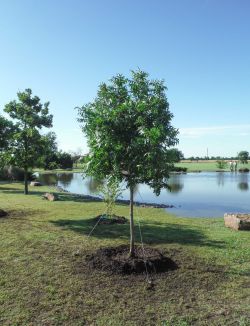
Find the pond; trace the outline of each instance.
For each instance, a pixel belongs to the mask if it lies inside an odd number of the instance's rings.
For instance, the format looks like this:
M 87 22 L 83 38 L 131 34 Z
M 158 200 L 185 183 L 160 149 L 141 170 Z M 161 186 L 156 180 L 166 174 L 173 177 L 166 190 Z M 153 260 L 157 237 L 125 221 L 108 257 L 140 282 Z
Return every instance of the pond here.
M 189 217 L 223 217 L 224 213 L 235 212 L 247 213 L 250 212 L 250 200 L 249 177 L 248 173 L 230 172 L 203 172 L 199 173 L 192 173 L 173 175 L 168 179 L 173 191 L 163 190 L 158 198 L 149 187 L 145 185 L 138 185 L 135 195 L 135 201 L 173 205 L 175 206 L 166 210 L 178 216 Z M 61 173 L 59 174 L 39 174 L 39 179 L 43 184 L 50 185 L 55 184 L 72 193 L 91 195 L 96 195 L 96 191 L 98 184 L 91 178 L 87 178 L 83 179 L 81 173 Z M 129 193 L 127 189 L 123 191 L 122 199 L 129 199 Z

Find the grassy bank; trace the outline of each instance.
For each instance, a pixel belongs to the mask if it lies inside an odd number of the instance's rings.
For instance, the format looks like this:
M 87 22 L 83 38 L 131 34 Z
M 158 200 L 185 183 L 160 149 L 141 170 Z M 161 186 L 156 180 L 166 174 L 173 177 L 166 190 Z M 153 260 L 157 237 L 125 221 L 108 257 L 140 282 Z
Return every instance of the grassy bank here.
M 48 202 L 41 199 L 41 193 L 52 189 L 44 187 L 34 188 L 29 197 L 22 194 L 22 186 L 17 183 L 1 183 L 0 188 L 0 208 L 9 212 L 9 218 L 0 218 L 0 325 L 167 325 L 183 326 L 192 325 L 249 325 L 250 319 L 250 232 L 236 232 L 225 228 L 222 219 L 191 219 L 177 218 L 159 209 L 147 208 L 137 208 L 134 214 L 141 219 L 143 237 L 145 244 L 161 249 L 178 264 L 179 269 L 163 274 L 153 275 L 154 289 L 148 290 L 144 275 L 119 276 L 99 271 L 90 270 L 85 261 L 85 256 L 96 249 L 105 246 L 114 246 L 127 243 L 129 235 L 129 225 L 106 225 L 98 226 L 90 238 L 88 235 L 93 226 L 92 218 L 104 212 L 103 203 L 83 202 L 69 194 L 59 193 L 60 201 Z M 116 214 L 128 216 L 128 206 L 117 206 Z M 137 226 L 137 240 L 139 235 Z
M 179 167 L 183 167 L 187 168 L 187 172 L 199 172 L 197 171 L 206 172 L 214 172 L 219 170 L 216 161 L 210 160 L 201 160 L 197 162 L 198 161 L 189 161 L 185 160 L 175 164 L 175 166 Z M 51 170 L 37 169 L 33 170 L 36 172 L 45 173 L 63 173 L 82 172 L 83 170 L 83 166 L 82 164 L 78 164 L 78 166 L 73 168 L 72 170 L 65 170 L 59 169 Z M 241 164 L 239 162 L 237 168 L 248 168 L 250 171 L 250 163 L 246 164 Z M 224 170 L 229 172 L 230 170 L 228 165 Z
M 209 161 L 203 160 L 201 161 L 183 161 L 179 163 L 175 164 L 175 165 L 179 167 L 183 167 L 187 168 L 187 172 L 208 171 L 211 172 L 218 171 L 219 169 L 217 166 L 217 165 L 216 161 L 208 160 Z M 250 169 L 250 163 L 246 164 L 241 164 L 239 162 L 237 168 L 246 168 Z M 223 170 L 227 171 L 230 171 L 229 166 L 228 166 Z

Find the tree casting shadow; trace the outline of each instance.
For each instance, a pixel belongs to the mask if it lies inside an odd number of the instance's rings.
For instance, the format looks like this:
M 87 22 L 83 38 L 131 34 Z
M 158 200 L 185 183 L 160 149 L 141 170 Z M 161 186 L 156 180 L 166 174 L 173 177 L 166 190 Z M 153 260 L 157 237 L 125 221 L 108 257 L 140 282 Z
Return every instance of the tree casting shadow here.
M 224 246 L 224 241 L 209 240 L 202 231 L 193 229 L 186 225 L 153 222 L 153 224 L 141 223 L 142 234 L 144 243 L 149 244 L 166 244 L 173 243 L 193 245 L 216 247 L 223 248 Z M 90 236 L 102 239 L 129 239 L 129 223 L 125 224 L 109 225 L 98 225 Z M 89 219 L 79 219 L 75 220 L 67 219 L 63 219 L 55 221 L 49 221 L 57 226 L 85 235 L 89 235 L 95 224 L 92 217 Z M 137 225 L 135 229 L 136 240 L 140 241 L 139 229 Z

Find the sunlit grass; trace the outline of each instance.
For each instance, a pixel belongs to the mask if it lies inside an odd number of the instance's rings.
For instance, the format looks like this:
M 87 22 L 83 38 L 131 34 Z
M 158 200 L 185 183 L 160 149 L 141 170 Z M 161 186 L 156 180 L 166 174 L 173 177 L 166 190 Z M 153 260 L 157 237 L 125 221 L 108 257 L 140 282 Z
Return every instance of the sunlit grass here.
M 246 325 L 249 320 L 250 290 L 250 233 L 246 231 L 237 232 L 224 227 L 223 219 L 204 218 L 198 219 L 176 217 L 160 209 L 146 208 L 135 208 L 136 235 L 139 242 L 138 219 L 140 217 L 144 244 L 159 248 L 177 262 L 180 270 L 160 275 L 153 275 L 155 288 L 148 292 L 144 276 L 118 276 L 96 271 L 89 270 L 85 263 L 85 255 L 100 247 L 111 246 L 128 243 L 129 233 L 129 225 L 103 225 L 96 228 L 91 237 L 87 237 L 93 226 L 92 218 L 104 212 L 104 204 L 84 201 L 65 193 L 58 193 L 61 201 L 49 202 L 42 199 L 42 193 L 55 190 L 49 187 L 30 187 L 30 196 L 22 195 L 23 187 L 20 183 L 0 183 L 0 208 L 10 212 L 9 218 L 0 218 L 0 324 L 7 325 L 163 325 L 231 325 Z M 129 206 L 116 206 L 116 214 L 128 217 Z

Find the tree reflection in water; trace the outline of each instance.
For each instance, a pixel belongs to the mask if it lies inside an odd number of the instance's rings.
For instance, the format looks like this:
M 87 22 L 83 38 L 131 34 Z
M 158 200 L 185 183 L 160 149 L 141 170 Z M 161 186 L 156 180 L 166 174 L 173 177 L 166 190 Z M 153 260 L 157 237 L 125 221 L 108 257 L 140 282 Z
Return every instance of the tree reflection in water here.
M 218 186 L 224 186 L 224 172 L 218 172 L 217 175 L 217 182 Z
M 248 191 L 249 187 L 248 182 L 248 175 L 244 173 L 243 173 L 241 174 L 240 175 L 240 182 L 238 184 L 238 189 L 242 191 Z
M 170 186 L 170 190 L 168 190 L 172 193 L 178 193 L 182 191 L 184 187 L 184 185 L 181 181 L 180 183 L 180 176 L 178 175 L 173 175 L 170 180 L 168 184 Z
M 59 183 L 61 183 L 63 188 L 69 186 L 71 183 L 73 179 L 73 173 L 60 173 L 62 174 L 57 174 L 57 180 L 61 182 Z

